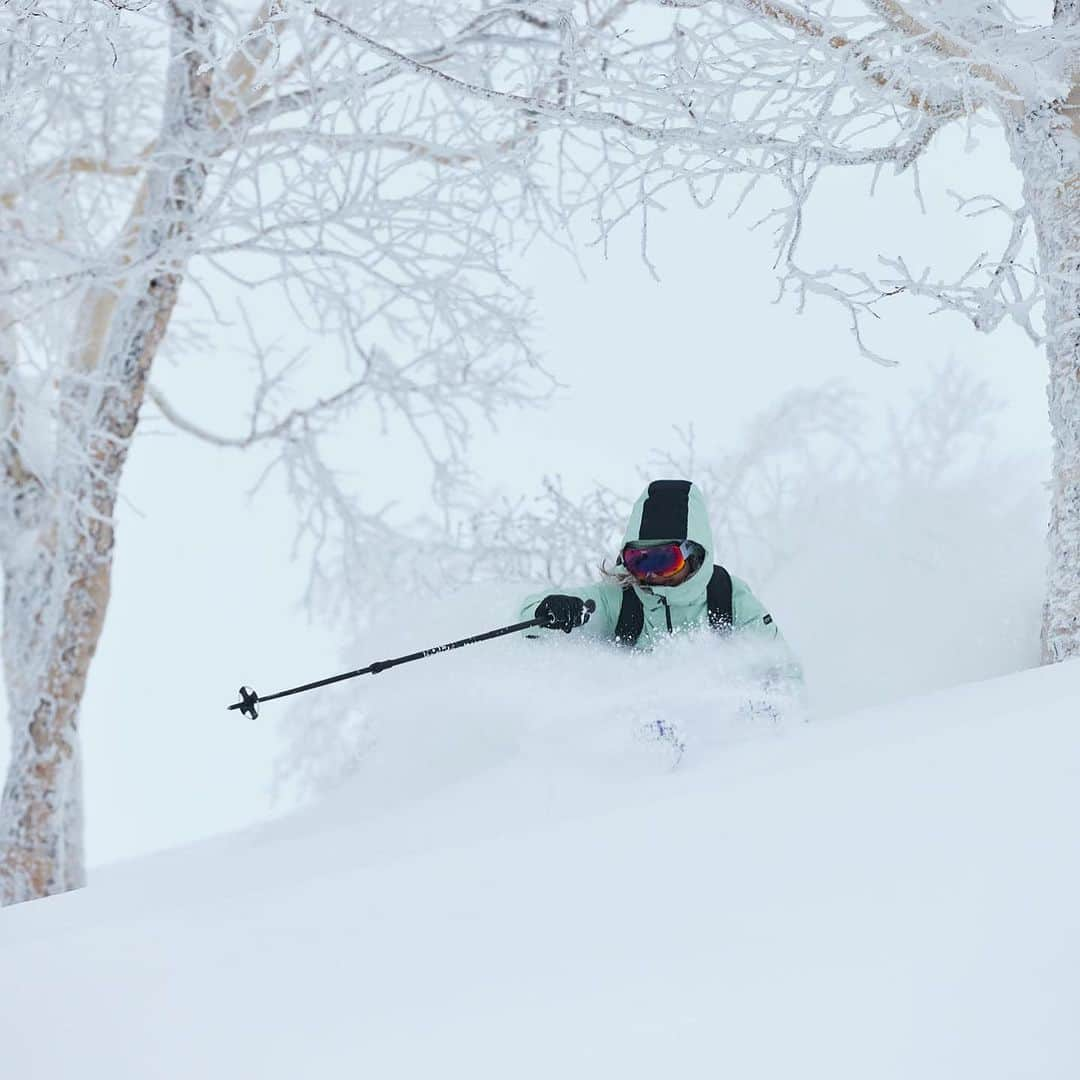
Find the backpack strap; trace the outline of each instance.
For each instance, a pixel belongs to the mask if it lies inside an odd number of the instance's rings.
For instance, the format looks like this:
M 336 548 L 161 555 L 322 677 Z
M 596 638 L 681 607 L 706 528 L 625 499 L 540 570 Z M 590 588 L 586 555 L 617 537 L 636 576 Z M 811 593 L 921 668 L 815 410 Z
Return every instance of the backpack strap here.
M 620 611 L 615 631 L 615 639 L 618 644 L 628 646 L 634 646 L 644 629 L 644 608 L 642 602 L 633 587 L 627 587 L 623 589 Z
M 707 590 L 707 604 L 709 624 L 713 629 L 723 633 L 729 633 L 734 626 L 733 611 L 733 587 L 730 574 L 721 566 L 715 565 Z
M 707 589 L 706 595 L 709 626 L 720 633 L 729 633 L 733 627 L 733 587 L 730 575 L 723 566 L 715 565 Z M 614 636 L 617 643 L 627 646 L 635 646 L 644 628 L 644 608 L 641 600 L 632 586 L 623 589 L 620 611 Z

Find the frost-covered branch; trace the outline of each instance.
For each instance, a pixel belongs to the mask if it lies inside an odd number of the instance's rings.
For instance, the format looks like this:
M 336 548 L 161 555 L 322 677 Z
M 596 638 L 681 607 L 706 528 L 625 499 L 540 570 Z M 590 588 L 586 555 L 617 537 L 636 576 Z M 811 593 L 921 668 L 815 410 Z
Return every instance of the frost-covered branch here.
M 376 58 L 403 66 L 463 98 L 500 106 L 527 117 L 532 130 L 558 132 L 561 194 L 598 216 L 602 235 L 629 217 L 641 216 L 644 249 L 649 210 L 669 188 L 686 187 L 700 204 L 711 204 L 724 181 L 741 177 L 749 191 L 778 188 L 784 199 L 771 215 L 786 291 L 836 300 L 847 310 L 858 347 L 869 357 L 884 359 L 868 342 L 864 321 L 883 300 L 900 294 L 927 295 L 910 282 L 875 277 L 872 266 L 842 271 L 805 269 L 799 256 L 804 220 L 820 177 L 832 167 L 910 172 L 918 195 L 917 163 L 948 124 L 985 113 L 982 123 L 1010 127 L 1022 119 L 1033 101 L 1062 102 L 1061 71 L 1075 38 L 1024 27 L 994 4 L 974 15 L 967 8 L 870 0 L 865 14 L 837 15 L 825 6 L 792 6 L 780 0 L 666 0 L 672 17 L 665 27 L 642 4 L 615 4 L 601 17 L 587 5 L 574 5 L 548 21 L 565 44 L 558 63 L 574 75 L 525 94 L 504 81 L 479 83 L 444 70 L 439 59 L 411 52 L 316 8 L 316 17 Z M 998 264 L 978 261 L 991 280 L 975 324 L 989 330 L 1006 313 L 1032 334 L 1031 303 L 1016 299 L 1016 272 L 1025 233 L 1013 233 Z M 950 300 L 943 285 L 941 300 L 955 311 L 968 308 Z M 986 294 L 1012 289 L 1009 301 Z M 965 294 L 971 283 L 964 279 L 954 291 Z

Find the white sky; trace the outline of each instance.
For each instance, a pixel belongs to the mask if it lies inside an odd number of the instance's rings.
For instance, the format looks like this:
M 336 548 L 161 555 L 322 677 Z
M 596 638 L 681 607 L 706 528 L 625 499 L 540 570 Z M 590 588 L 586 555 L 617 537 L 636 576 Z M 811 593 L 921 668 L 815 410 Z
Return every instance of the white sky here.
M 1002 438 L 1018 449 L 1044 450 L 1047 441 L 1042 357 L 1010 326 L 989 337 L 978 336 L 955 315 L 927 316 L 925 307 L 901 300 L 885 311 L 874 346 L 903 362 L 899 369 L 886 370 L 859 357 L 842 312 L 821 302 L 800 318 L 789 300 L 776 307 L 769 238 L 715 208 L 705 213 L 681 208 L 653 218 L 653 256 L 663 277 L 655 284 L 637 256 L 638 235 L 626 227 L 605 264 L 594 250 L 584 255 L 590 277 L 583 282 L 561 253 L 536 247 L 525 260 L 521 274 L 536 291 L 539 343 L 552 373 L 568 386 L 545 412 L 510 417 L 500 433 L 478 433 L 473 461 L 483 480 L 530 494 L 544 473 L 560 473 L 571 489 L 597 482 L 636 489 L 647 452 L 665 443 L 672 424 L 694 422 L 702 450 L 729 445 L 742 422 L 793 384 L 813 385 L 838 376 L 882 406 L 926 381 L 933 364 L 956 361 L 980 371 L 1009 405 L 1001 420 Z M 293 685 L 340 669 L 336 639 L 297 608 L 305 568 L 290 561 L 291 522 L 288 504 L 278 492 L 246 500 L 254 469 L 238 455 L 195 444 L 185 437 L 157 434 L 138 440 L 125 477 L 112 605 L 83 710 L 90 863 L 109 861 L 242 825 L 266 815 L 275 741 L 270 716 L 253 723 L 225 710 L 242 681 L 266 688 Z M 908 252 L 917 268 L 930 254 L 958 270 L 996 243 L 1002 226 L 988 217 L 962 226 L 937 212 L 948 205 L 944 188 L 1016 194 L 1011 169 L 993 145 L 957 168 L 958 132 L 931 159 L 922 177 L 933 211 L 923 218 L 908 195 L 910 181 L 886 179 L 877 201 L 865 199 L 866 175 L 844 180 L 825 193 L 807 236 L 807 256 L 829 264 L 879 252 Z M 427 488 L 406 451 L 367 464 L 373 490 L 396 490 L 407 502 L 423 500 Z M 184 365 L 165 375 L 202 417 L 228 421 L 207 395 L 207 379 L 184 385 Z M 225 401 L 241 386 L 222 355 L 215 397 Z M 429 644 L 420 625 L 416 645 Z

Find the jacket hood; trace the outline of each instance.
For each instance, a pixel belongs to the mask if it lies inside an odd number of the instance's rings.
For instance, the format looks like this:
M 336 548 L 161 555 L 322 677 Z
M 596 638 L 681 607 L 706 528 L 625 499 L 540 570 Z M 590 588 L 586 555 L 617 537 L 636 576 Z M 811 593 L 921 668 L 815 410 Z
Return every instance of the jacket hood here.
M 714 561 L 713 536 L 703 495 L 693 482 L 681 480 L 659 480 L 651 482 L 634 504 L 622 543 L 668 540 L 675 541 L 692 540 L 706 549 L 703 566 L 684 582 L 675 586 L 641 586 L 634 584 L 635 588 L 665 596 L 678 603 L 693 602 L 705 596 Z

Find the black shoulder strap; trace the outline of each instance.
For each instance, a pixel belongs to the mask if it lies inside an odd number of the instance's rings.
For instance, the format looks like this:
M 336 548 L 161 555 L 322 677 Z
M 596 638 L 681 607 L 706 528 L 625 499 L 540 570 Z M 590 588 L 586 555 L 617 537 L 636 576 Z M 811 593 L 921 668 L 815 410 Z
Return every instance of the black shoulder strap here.
M 729 632 L 733 626 L 733 587 L 730 575 L 722 566 L 716 565 L 707 588 L 707 603 L 709 623 L 712 628 L 723 633 Z
M 615 641 L 622 645 L 631 646 L 635 645 L 644 628 L 644 606 L 633 587 L 627 587 L 623 589 L 620 612 L 615 631 Z
M 709 625 L 720 633 L 729 633 L 733 626 L 733 588 L 730 574 L 718 564 L 714 568 L 706 593 Z M 644 607 L 635 590 L 630 586 L 623 590 L 619 616 L 615 631 L 615 641 L 622 645 L 635 646 L 644 628 Z

